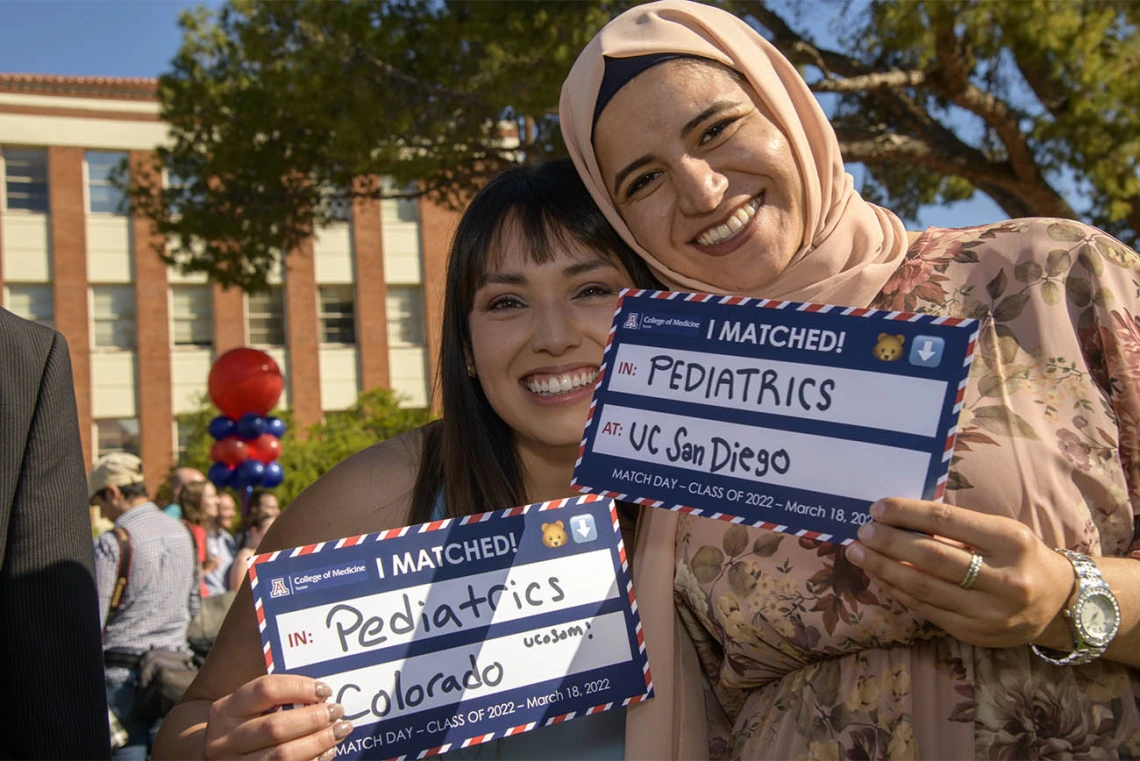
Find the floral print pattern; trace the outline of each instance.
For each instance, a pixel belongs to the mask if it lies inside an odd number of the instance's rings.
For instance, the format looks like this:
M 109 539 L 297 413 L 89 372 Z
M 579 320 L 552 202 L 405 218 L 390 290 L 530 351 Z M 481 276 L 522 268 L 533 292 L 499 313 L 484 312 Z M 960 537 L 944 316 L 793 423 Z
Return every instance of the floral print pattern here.
M 681 620 L 693 639 L 720 722 L 710 720 L 710 756 L 720 758 L 868 759 L 959 758 L 1122 758 L 1140 756 L 1140 677 L 1122 664 L 1104 661 L 1070 669 L 1052 667 L 1023 647 L 992 651 L 956 641 L 885 596 L 833 545 L 685 515 L 679 519 L 675 588 Z M 930 229 L 920 237 L 871 307 L 979 319 L 981 328 L 951 463 L 947 501 L 970 509 L 1013 517 L 1031 527 L 1048 544 L 1104 555 L 1140 555 L 1134 520 L 1140 513 L 1140 257 L 1104 233 L 1074 221 L 1018 220 L 962 230 Z

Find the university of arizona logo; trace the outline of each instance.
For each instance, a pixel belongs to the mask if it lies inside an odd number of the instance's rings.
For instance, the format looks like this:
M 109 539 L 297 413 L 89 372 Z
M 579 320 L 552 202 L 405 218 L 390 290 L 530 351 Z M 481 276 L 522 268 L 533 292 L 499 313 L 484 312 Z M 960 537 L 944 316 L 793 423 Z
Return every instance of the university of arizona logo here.
M 637 329 L 639 321 L 639 314 L 630 312 L 628 315 L 623 325 L 623 328 L 628 329 Z
M 273 578 L 271 584 L 270 598 L 276 598 L 282 596 L 286 596 L 290 594 L 283 578 Z

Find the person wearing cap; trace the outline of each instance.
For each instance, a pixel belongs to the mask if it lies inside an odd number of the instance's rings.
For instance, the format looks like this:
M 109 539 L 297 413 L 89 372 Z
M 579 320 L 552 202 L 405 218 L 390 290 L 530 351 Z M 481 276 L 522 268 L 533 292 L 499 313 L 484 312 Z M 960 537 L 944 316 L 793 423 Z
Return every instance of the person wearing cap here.
M 102 627 L 107 701 L 127 734 L 126 744 L 114 751 L 113 759 L 147 759 L 158 723 L 139 717 L 134 710 L 134 685 L 140 655 L 153 648 L 188 651 L 186 628 L 200 606 L 195 552 L 188 529 L 179 521 L 164 514 L 148 497 L 140 458 L 127 452 L 110 452 L 99 459 L 88 476 L 88 497 L 115 526 L 115 530 L 104 533 L 95 541 L 95 567 Z M 126 583 L 117 609 L 112 613 L 112 598 L 120 572 L 120 558 L 124 556 L 121 531 L 126 533 L 130 561 L 125 566 Z
M 75 759 L 105 758 L 110 754 L 89 517 L 85 509 L 85 470 L 69 351 L 65 338 L 58 331 L 23 319 L 0 307 L 0 688 L 0 758 Z M 44 731 L 64 718 L 68 731 Z

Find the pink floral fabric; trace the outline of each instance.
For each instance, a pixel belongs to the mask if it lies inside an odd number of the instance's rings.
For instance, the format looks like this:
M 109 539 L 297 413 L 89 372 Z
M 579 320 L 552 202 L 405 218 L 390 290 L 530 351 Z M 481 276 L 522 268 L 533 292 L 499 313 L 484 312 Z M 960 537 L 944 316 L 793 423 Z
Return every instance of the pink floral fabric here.
M 707 681 L 712 759 L 1121 758 L 1140 756 L 1140 674 L 1118 663 L 1101 661 L 1077 668 L 1052 668 L 1025 647 L 997 650 L 974 647 L 953 639 L 881 594 L 835 545 L 683 515 L 677 533 L 675 589 L 680 615 L 696 646 Z M 1140 257 L 1110 236 L 1073 221 L 1034 219 L 956 230 L 931 228 L 919 238 L 871 307 L 980 319 L 981 329 L 952 461 L 947 502 L 1016 519 L 1033 528 L 1046 543 L 1100 555 L 1140 557 L 1134 520 L 1140 512 Z

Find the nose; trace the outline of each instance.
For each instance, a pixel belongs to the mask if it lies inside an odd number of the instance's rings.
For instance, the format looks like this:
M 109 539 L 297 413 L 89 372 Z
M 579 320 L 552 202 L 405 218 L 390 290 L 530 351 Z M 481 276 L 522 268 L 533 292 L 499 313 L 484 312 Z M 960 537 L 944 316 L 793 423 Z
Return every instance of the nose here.
M 581 344 L 582 333 L 574 318 L 573 310 L 564 303 L 553 303 L 544 308 L 535 310 L 531 341 L 531 347 L 534 352 L 558 356 Z
M 679 208 L 684 214 L 691 215 L 705 214 L 716 210 L 723 200 L 728 188 L 728 181 L 725 175 L 711 166 L 707 161 L 699 158 L 685 157 L 680 163 L 679 168 L 676 174 L 678 189 Z

